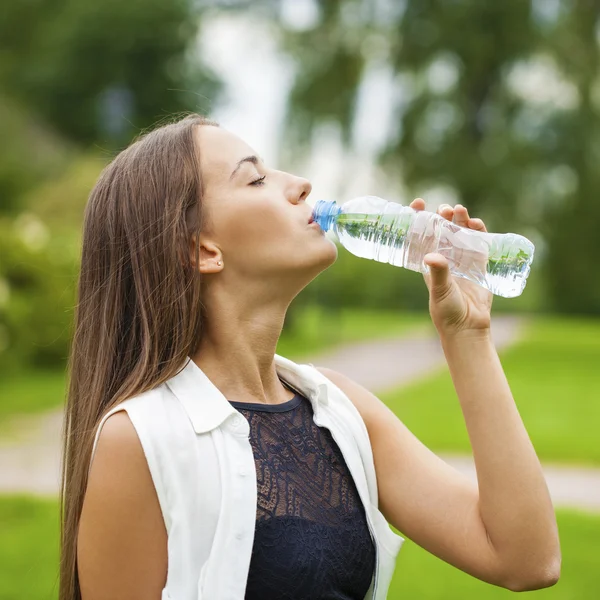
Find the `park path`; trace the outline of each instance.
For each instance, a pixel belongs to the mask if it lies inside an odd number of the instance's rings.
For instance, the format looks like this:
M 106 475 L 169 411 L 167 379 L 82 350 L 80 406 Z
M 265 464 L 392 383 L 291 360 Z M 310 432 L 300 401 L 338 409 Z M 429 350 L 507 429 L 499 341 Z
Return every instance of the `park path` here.
M 369 389 L 379 392 L 404 385 L 446 366 L 440 342 L 433 329 L 428 332 L 419 329 L 400 338 L 356 343 L 302 361 L 334 369 L 348 375 Z M 54 496 L 58 493 L 60 482 L 60 437 L 62 422 L 62 409 L 32 417 L 21 417 L 14 420 L 10 429 L 14 435 L 0 439 L 0 493 L 26 493 L 45 496 Z M 568 507 L 600 512 L 600 469 L 544 463 L 544 473 L 555 506 Z M 511 316 L 495 316 L 492 325 L 492 335 L 496 348 L 500 350 L 519 341 L 527 322 L 522 318 Z M 441 458 L 471 479 L 476 480 L 476 473 L 471 456 L 440 454 Z

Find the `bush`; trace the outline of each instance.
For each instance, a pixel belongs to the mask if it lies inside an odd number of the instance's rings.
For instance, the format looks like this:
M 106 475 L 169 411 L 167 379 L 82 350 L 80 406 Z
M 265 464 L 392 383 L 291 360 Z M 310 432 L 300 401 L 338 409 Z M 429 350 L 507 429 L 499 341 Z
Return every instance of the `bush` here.
M 43 222 L 31 213 L 22 213 L 16 220 L 0 219 L 0 368 L 5 371 L 25 364 L 33 366 L 47 367 L 63 365 L 68 353 L 68 345 L 76 278 L 76 267 L 69 241 L 60 236 L 52 237 Z
M 0 213 L 5 215 L 18 213 L 23 195 L 28 193 L 43 181 L 63 171 L 73 154 L 73 150 L 34 115 L 17 103 L 9 101 L 0 92 L 0 139 L 4 142 L 0 146 Z

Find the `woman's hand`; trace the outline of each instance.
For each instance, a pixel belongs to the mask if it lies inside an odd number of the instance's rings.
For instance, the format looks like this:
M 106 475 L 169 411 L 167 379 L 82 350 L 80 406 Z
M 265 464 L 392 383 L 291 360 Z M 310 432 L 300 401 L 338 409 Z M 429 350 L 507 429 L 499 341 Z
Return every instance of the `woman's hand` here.
M 466 279 L 451 276 L 447 259 L 439 253 L 429 253 L 424 258 L 425 264 L 429 266 L 430 272 L 423 275 L 430 294 L 429 309 L 432 320 L 440 335 L 446 337 L 458 334 L 488 334 L 490 329 L 493 294 L 488 290 Z M 442 204 L 437 211 L 441 216 L 463 227 L 480 231 L 488 231 L 481 219 L 470 218 L 467 209 L 458 203 L 453 209 L 450 205 Z M 422 210 L 426 207 L 424 200 L 417 198 L 409 205 L 416 210 Z

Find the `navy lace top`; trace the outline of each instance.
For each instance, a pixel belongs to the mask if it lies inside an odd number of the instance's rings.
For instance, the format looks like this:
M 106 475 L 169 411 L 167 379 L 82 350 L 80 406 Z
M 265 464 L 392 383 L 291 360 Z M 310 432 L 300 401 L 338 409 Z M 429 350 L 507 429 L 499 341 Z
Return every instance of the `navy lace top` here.
M 270 405 L 230 401 L 249 421 L 251 443 L 255 459 L 258 494 L 256 528 L 245 596 L 245 600 L 363 600 L 370 586 L 375 566 L 375 548 L 368 527 L 363 506 L 352 478 L 341 453 L 329 430 L 315 425 L 310 401 L 297 392 L 292 399 L 282 404 Z

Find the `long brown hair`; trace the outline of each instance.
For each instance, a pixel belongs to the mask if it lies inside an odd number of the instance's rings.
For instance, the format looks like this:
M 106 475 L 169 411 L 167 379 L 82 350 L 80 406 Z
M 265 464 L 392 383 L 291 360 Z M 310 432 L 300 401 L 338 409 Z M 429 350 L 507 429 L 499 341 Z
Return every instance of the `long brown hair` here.
M 175 375 L 198 346 L 202 329 L 201 280 L 190 255 L 190 239 L 201 230 L 202 179 L 195 133 L 198 126 L 216 124 L 195 113 L 141 135 L 103 170 L 89 197 L 84 214 L 81 262 L 73 337 L 68 364 L 69 381 L 63 429 L 62 480 L 60 495 L 61 527 L 60 600 L 81 600 L 77 569 L 77 536 L 95 430 L 103 415 L 123 400 L 155 387 Z

